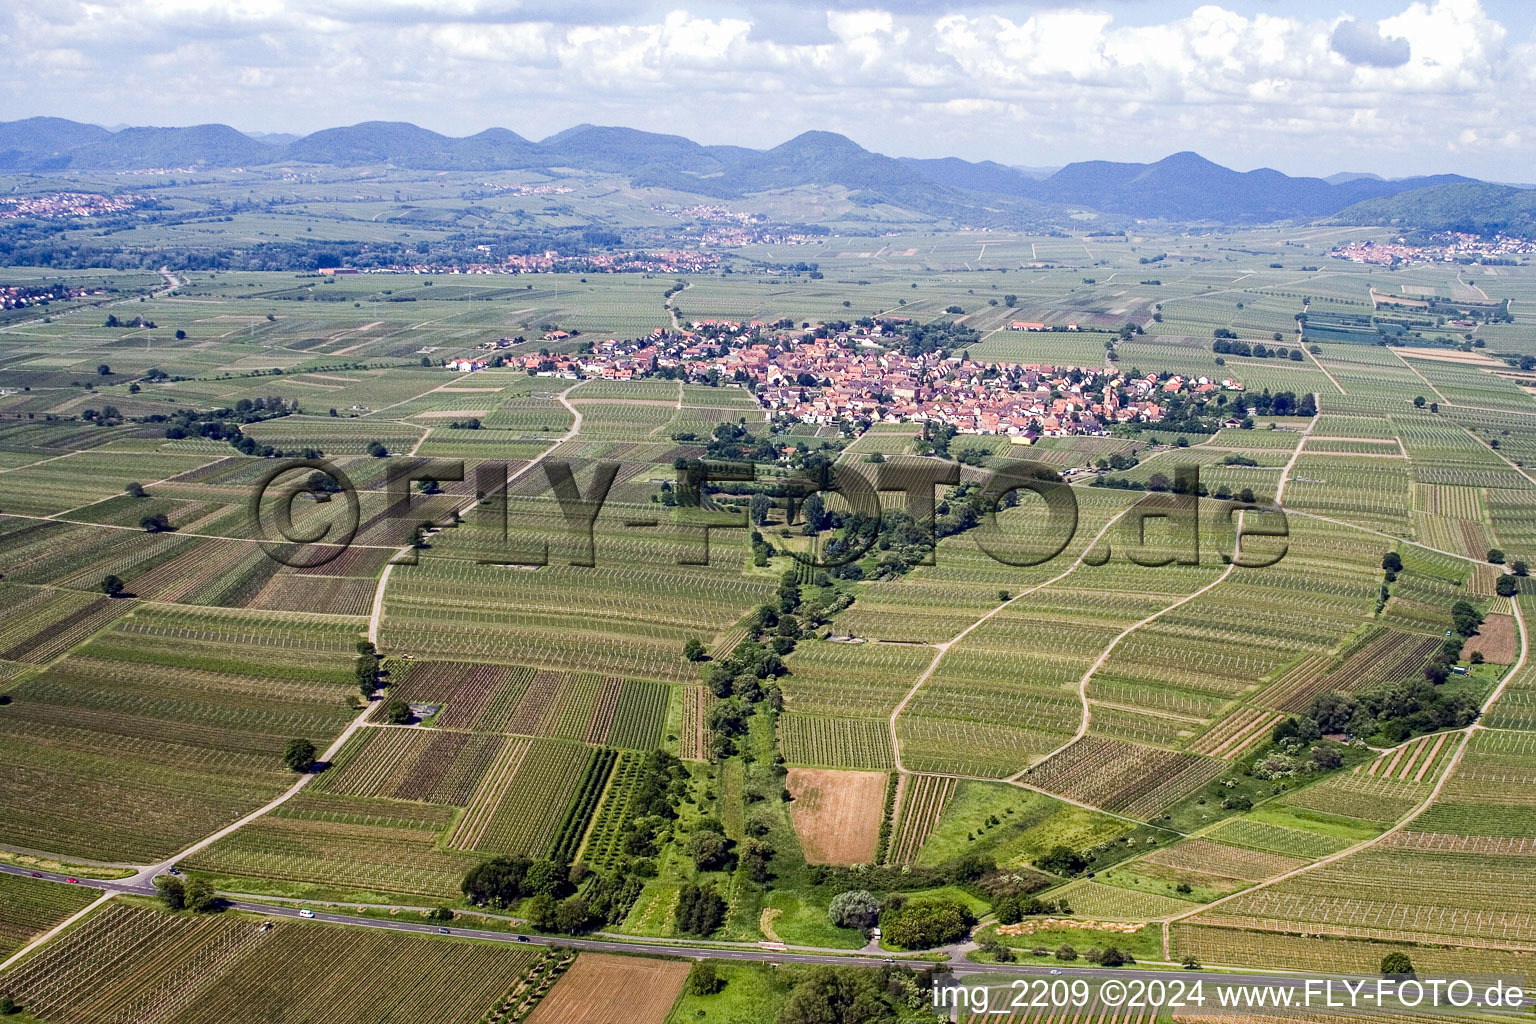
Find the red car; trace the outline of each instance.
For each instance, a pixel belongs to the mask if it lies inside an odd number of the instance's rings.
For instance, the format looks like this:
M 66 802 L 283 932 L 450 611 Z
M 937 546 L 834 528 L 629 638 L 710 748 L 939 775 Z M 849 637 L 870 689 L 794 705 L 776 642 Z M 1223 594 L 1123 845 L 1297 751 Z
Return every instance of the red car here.
M 67 877 L 65 881 L 71 884 L 79 884 L 79 880 L 73 877 Z
M 41 878 L 44 876 L 39 872 L 34 871 L 30 873 L 30 877 L 35 878 Z

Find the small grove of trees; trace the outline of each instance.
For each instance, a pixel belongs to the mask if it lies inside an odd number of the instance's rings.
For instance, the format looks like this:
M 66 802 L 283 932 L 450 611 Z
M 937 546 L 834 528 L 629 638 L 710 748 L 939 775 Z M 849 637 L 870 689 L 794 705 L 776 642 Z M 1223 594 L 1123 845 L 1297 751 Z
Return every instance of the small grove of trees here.
M 893 894 L 888 899 L 880 920 L 884 938 L 905 949 L 926 949 L 960 940 L 968 934 L 976 919 L 967 906 L 954 899 L 944 898 L 905 899 L 899 894 Z
M 533 860 L 523 857 L 499 857 L 478 864 L 467 873 L 461 883 L 461 890 L 471 904 L 505 908 L 521 899 L 520 912 L 527 922 L 540 931 L 579 934 L 589 932 L 605 923 L 613 923 L 625 918 L 644 885 L 637 879 L 617 875 L 589 876 L 583 865 L 571 866 L 555 860 Z M 583 893 L 574 894 L 577 881 L 583 883 Z
M 892 1024 L 928 1007 L 931 1002 L 931 982 L 928 977 L 894 965 L 885 965 L 876 970 L 818 965 L 796 974 L 794 984 L 777 1020 L 777 1024 Z
M 153 881 L 158 896 L 168 910 L 175 911 L 186 909 L 198 913 L 209 913 L 220 909 L 221 901 L 211 886 L 202 880 L 195 878 L 184 879 L 171 875 L 159 875 Z
M 297 773 L 304 774 L 313 770 L 317 762 L 317 752 L 312 742 L 303 738 L 293 738 L 288 741 L 284 749 L 283 758 L 284 762 L 289 769 Z
M 478 906 L 489 905 L 504 909 L 520 898 L 541 895 L 557 898 L 566 895 L 571 889 L 568 877 L 569 871 L 565 866 L 553 861 L 535 861 L 525 857 L 498 857 L 481 863 L 470 869 L 461 882 L 461 890 L 470 903 Z
M 1024 894 L 1012 893 L 995 900 L 992 908 L 1002 924 L 1015 924 L 1025 917 L 1047 915 L 1070 915 L 1073 909 L 1064 901 L 1041 900 Z
M 1071 876 L 1079 874 L 1087 868 L 1088 862 L 1079 852 L 1066 845 L 1057 845 L 1035 861 L 1035 866 L 1046 872 L 1062 876 Z
M 688 884 L 681 889 L 673 923 L 679 932 L 699 936 L 706 936 L 717 930 L 723 922 L 727 907 L 726 902 L 711 884 L 698 885 Z
M 108 575 L 101 580 L 99 588 L 103 594 L 110 598 L 117 598 L 125 593 L 125 585 L 123 580 L 115 575 Z

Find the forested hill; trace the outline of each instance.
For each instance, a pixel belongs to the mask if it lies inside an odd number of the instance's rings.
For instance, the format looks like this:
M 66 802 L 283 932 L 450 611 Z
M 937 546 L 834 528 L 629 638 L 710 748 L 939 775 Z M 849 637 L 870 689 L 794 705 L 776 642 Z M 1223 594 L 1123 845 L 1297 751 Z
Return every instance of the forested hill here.
M 1337 223 L 1349 225 L 1390 225 L 1408 232 L 1460 231 L 1488 235 L 1500 233 L 1523 237 L 1536 237 L 1536 191 L 1482 182 L 1463 182 L 1371 199 L 1354 205 L 1340 212 L 1334 219 Z

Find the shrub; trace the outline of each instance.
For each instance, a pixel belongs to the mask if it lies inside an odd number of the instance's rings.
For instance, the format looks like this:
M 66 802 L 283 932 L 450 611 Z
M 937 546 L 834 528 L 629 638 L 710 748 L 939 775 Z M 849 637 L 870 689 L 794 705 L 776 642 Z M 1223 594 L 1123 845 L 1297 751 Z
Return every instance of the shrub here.
M 713 962 L 701 961 L 693 965 L 686 983 L 686 988 L 689 994 L 701 996 L 713 995 L 723 990 L 726 984 L 725 978 L 721 977 Z

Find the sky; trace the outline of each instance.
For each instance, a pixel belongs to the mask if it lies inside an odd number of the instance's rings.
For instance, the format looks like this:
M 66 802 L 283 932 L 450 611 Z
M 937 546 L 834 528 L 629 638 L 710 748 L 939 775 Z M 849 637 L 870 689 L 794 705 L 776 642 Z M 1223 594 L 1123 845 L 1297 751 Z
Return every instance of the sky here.
M 688 136 L 700 142 L 767 148 L 810 129 L 841 132 L 870 149 L 896 156 L 952 156 L 1042 168 L 1084 159 L 1153 160 L 1187 149 L 1242 171 L 1266 165 L 1295 175 L 1367 170 L 1390 177 L 1451 171 L 1500 181 L 1536 180 L 1536 4 L 1529 0 L 1114 0 L 979 2 L 939 0 L 594 0 L 47 0 L 0 0 L 0 120 L 46 114 L 109 125 L 228 123 L 246 131 L 302 133 L 367 120 L 406 120 L 454 136 L 501 125 L 535 140 L 579 123 L 615 124 Z

